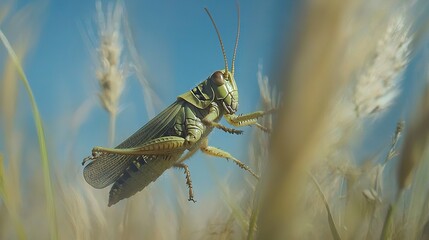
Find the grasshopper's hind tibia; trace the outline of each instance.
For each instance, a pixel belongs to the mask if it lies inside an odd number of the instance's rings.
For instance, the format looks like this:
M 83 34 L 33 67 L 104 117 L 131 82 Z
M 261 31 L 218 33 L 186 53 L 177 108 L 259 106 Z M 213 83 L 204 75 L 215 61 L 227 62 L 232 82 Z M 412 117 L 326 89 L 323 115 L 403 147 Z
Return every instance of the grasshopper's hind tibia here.
M 229 153 L 215 147 L 208 146 L 208 140 L 206 139 L 204 139 L 200 147 L 200 150 L 204 153 L 208 155 L 217 157 L 226 158 L 227 160 L 231 160 L 235 163 L 241 168 L 247 171 L 251 174 L 257 179 L 259 180 L 259 176 L 255 173 L 246 165 L 239 160 L 234 157 Z
M 192 181 L 190 176 L 190 172 L 188 166 L 186 164 L 180 163 L 178 163 L 173 166 L 175 167 L 184 169 L 184 173 L 186 176 L 186 183 L 188 187 L 189 191 L 189 196 L 188 201 L 193 201 L 195 203 L 193 192 Z

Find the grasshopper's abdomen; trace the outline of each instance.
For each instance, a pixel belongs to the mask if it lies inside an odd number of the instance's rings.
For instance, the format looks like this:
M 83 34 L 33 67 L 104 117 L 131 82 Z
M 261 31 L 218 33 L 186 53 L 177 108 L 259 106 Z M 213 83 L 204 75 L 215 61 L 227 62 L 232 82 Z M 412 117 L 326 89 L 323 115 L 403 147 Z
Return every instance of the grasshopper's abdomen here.
M 158 177 L 162 175 L 164 171 L 172 167 L 177 160 L 180 156 L 180 154 L 176 154 L 172 155 L 144 155 L 137 158 L 132 162 L 115 182 L 112 187 L 109 194 L 109 200 L 108 207 L 118 202 L 123 199 L 128 198 L 145 188 L 148 184 L 155 181 Z

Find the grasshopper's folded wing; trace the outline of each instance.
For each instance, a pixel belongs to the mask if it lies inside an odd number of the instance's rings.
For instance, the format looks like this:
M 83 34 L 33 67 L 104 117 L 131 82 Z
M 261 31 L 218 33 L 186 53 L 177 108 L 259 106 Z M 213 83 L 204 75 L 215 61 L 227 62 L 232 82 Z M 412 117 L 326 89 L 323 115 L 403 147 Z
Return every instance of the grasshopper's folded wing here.
M 91 162 L 84 168 L 83 173 L 86 182 L 95 188 L 103 188 L 111 184 L 116 181 L 133 160 L 137 159 L 138 156 L 132 155 L 105 154 L 100 156 L 95 160 Z M 163 136 L 174 124 L 176 116 L 183 106 L 183 100 L 178 100 L 164 110 L 123 142 L 116 147 L 121 149 L 139 146 L 149 140 Z

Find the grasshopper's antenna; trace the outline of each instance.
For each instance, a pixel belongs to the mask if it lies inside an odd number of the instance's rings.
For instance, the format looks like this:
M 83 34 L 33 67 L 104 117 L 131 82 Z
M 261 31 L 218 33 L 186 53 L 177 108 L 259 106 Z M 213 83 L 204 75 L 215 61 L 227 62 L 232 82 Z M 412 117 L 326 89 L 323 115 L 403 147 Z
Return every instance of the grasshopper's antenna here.
M 217 27 L 213 18 L 207 8 L 204 8 L 204 9 L 208 15 L 216 31 L 220 44 L 222 52 L 224 58 L 225 66 L 225 71 L 224 75 L 226 79 L 228 75 L 228 62 L 224 47 L 219 31 Z
M 232 61 L 231 72 L 234 77 L 235 63 L 236 55 L 238 44 L 240 32 L 240 7 L 238 1 L 236 1 L 237 11 L 238 21 L 236 39 L 234 49 Z

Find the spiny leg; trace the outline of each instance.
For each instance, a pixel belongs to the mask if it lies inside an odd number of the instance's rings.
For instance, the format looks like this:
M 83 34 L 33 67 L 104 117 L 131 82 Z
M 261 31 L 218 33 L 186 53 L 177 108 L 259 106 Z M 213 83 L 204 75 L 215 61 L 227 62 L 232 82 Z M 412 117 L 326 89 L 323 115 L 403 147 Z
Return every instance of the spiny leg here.
M 263 116 L 274 112 L 276 110 L 274 109 L 270 109 L 272 110 L 264 111 L 258 111 L 242 115 L 234 115 L 236 114 L 229 115 L 225 115 L 225 117 L 228 123 L 232 125 L 237 127 L 254 125 L 262 130 L 266 132 L 270 132 L 270 129 L 261 125 L 257 122 L 257 119 Z
M 263 131 L 269 133 L 271 132 L 271 129 L 260 124 L 258 122 L 256 118 L 254 119 L 247 120 L 242 122 L 233 122 L 228 119 L 228 117 L 226 117 L 226 119 L 231 125 L 239 127 L 248 126 L 249 126 L 253 125 L 257 127 Z
M 186 183 L 188 187 L 189 191 L 189 196 L 188 201 L 193 201 L 195 203 L 196 201 L 194 199 L 192 183 L 190 175 L 190 173 L 189 169 L 187 165 L 182 163 L 178 163 L 174 164 L 174 167 L 180 168 L 184 169 L 184 172 L 186 176 Z
M 210 127 L 214 127 L 222 130 L 228 133 L 235 134 L 239 135 L 243 133 L 243 132 L 244 131 L 231 128 L 226 127 L 221 124 L 210 120 L 204 119 L 203 118 L 202 123 L 205 125 Z
M 230 128 L 224 126 L 214 121 L 216 119 L 220 116 L 220 111 L 218 105 L 214 102 L 213 102 L 210 107 L 209 112 L 201 121 L 204 125 L 210 127 L 214 127 L 222 130 L 228 133 L 235 134 L 242 134 L 243 131 Z
M 276 109 L 274 108 L 271 109 L 266 111 L 257 111 L 245 114 L 235 115 L 236 114 L 230 115 L 233 121 L 237 121 L 238 122 L 243 121 L 260 118 L 261 117 L 265 115 L 270 114 L 276 111 Z
M 268 127 L 266 127 L 258 123 L 255 123 L 254 125 L 263 131 L 267 133 L 271 133 L 271 129 Z
M 259 176 L 255 173 L 246 165 L 239 160 L 234 157 L 229 153 L 220 149 L 216 148 L 217 147 L 208 146 L 208 141 L 209 140 L 205 139 L 202 144 L 200 148 L 202 152 L 208 155 L 217 157 L 226 158 L 227 160 L 231 160 L 235 163 L 241 168 L 247 171 L 251 174 L 257 179 L 259 180 Z
M 139 146 L 131 148 L 116 148 L 94 147 L 92 150 L 92 156 L 88 157 L 83 160 L 82 165 L 87 161 L 91 160 L 95 160 L 102 154 L 107 154 L 130 155 L 159 155 L 166 154 L 179 151 L 182 151 L 186 149 L 186 141 L 184 138 L 175 136 L 168 136 L 164 137 L 156 138 L 146 142 Z

